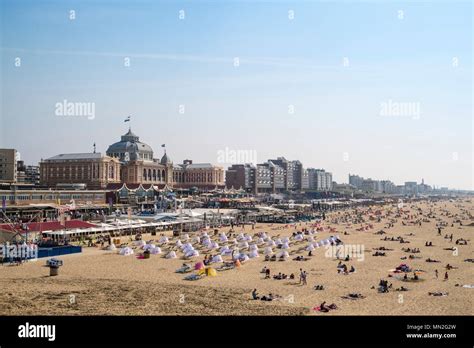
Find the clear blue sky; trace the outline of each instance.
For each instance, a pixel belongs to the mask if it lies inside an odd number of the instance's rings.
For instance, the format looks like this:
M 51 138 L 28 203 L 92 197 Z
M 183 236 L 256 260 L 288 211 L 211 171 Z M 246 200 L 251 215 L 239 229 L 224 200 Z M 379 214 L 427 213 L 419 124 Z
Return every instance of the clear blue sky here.
M 426 183 L 455 188 L 473 189 L 472 61 L 473 9 L 470 1 L 199 1 L 85 1 L 1 0 L 1 93 L 0 146 L 17 148 L 26 162 L 33 163 L 59 153 L 92 151 L 93 142 L 102 153 L 126 131 L 125 116 L 132 115 L 132 129 L 161 156 L 161 144 L 166 143 L 168 153 L 176 163 L 188 157 L 197 162 L 217 162 L 218 151 L 225 149 L 256 151 L 259 162 L 282 155 L 290 159 L 300 159 L 306 167 L 322 167 L 333 172 L 335 181 L 347 183 L 347 173 L 354 173 L 377 179 L 390 179 L 398 183 L 424 178 Z M 55 104 L 64 100 L 75 102 L 95 102 L 96 118 L 55 116 Z M 380 115 L 381 102 L 420 103 L 420 117 Z M 131 57 L 131 67 L 124 67 L 124 57 Z M 240 67 L 233 67 L 233 57 L 240 57 Z M 183 21 L 177 17 L 182 8 L 187 16 Z M 76 20 L 69 20 L 69 10 L 75 10 Z M 21 57 L 21 67 L 15 67 L 15 57 Z M 185 104 L 185 114 L 179 114 L 179 104 Z M 343 57 L 349 58 L 349 67 L 343 67 Z M 288 10 L 294 10 L 294 20 L 288 18 Z M 294 105 L 294 114 L 288 114 L 288 105 Z M 460 64 L 453 68 L 454 56 Z

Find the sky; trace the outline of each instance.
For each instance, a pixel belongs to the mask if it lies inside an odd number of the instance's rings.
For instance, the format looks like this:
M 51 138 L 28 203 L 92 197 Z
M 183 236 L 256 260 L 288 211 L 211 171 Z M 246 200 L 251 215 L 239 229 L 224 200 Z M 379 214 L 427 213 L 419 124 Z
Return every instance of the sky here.
M 153 147 L 157 159 L 163 155 L 162 143 L 175 164 L 187 159 L 227 166 L 235 153 L 246 154 L 259 163 L 278 156 L 300 160 L 305 167 L 322 168 L 333 173 L 334 181 L 347 182 L 349 173 L 377 179 L 389 179 L 398 184 L 413 181 L 459 189 L 474 189 L 472 28 L 473 8 L 472 1 L 358 1 L 354 0 L 318 1 L 118 1 L 0 0 L 0 82 L 0 147 L 16 148 L 28 165 L 60 153 L 92 152 L 94 143 L 102 154 L 131 127 L 142 141 Z M 76 110 L 70 114 L 58 111 L 58 103 L 88 103 L 93 113 Z M 130 114 L 131 123 L 123 123 Z

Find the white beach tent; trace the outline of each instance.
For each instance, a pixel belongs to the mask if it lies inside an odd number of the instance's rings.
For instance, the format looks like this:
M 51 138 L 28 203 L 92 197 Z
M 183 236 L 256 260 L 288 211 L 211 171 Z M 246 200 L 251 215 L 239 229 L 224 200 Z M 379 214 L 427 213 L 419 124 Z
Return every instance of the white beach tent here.
M 264 254 L 267 255 L 272 255 L 273 253 L 273 251 L 271 247 L 266 247 L 264 251 Z
M 223 262 L 222 256 L 220 255 L 215 255 L 212 259 L 212 261 L 210 262 L 214 263 L 218 263 Z
M 166 256 L 167 259 L 170 259 L 177 258 L 175 251 L 170 251 Z
M 121 250 L 119 252 L 120 255 L 126 256 L 133 255 L 134 253 L 133 249 L 132 249 L 129 247 L 123 247 L 125 248 L 121 248 Z
M 155 254 L 161 254 L 162 252 L 160 247 L 155 246 L 154 248 L 150 249 L 151 254 L 157 255 Z
M 258 250 L 251 250 L 249 254 L 250 259 L 251 258 L 254 258 L 259 257 Z
M 285 258 L 285 259 L 289 257 L 289 255 L 287 251 L 285 250 L 281 250 L 283 251 L 280 251 L 277 255 L 278 258 L 282 258 L 281 257 Z

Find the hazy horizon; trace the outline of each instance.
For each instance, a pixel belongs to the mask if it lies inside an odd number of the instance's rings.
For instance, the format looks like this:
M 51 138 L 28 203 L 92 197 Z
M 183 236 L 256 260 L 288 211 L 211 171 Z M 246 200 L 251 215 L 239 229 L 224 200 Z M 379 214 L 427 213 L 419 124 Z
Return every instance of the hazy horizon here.
M 472 99 L 472 3 L 439 1 L 410 3 L 396 2 L 317 1 L 232 1 L 228 3 L 183 1 L 16 1 L 1 1 L 1 90 L 0 147 L 16 148 L 28 165 L 61 153 L 92 152 L 94 143 L 102 154 L 131 127 L 141 140 L 152 147 L 158 159 L 162 156 L 161 144 L 166 144 L 167 152 L 176 164 L 188 159 L 227 166 L 218 162 L 218 152 L 227 150 L 255 152 L 259 163 L 280 156 L 301 161 L 305 167 L 323 168 L 333 173 L 333 180 L 339 183 L 347 182 L 349 173 L 380 180 L 388 179 L 397 184 L 414 181 L 457 189 L 474 190 Z M 56 104 L 64 101 L 94 103 L 94 116 L 59 116 L 55 114 Z M 132 122 L 123 123 L 130 114 Z

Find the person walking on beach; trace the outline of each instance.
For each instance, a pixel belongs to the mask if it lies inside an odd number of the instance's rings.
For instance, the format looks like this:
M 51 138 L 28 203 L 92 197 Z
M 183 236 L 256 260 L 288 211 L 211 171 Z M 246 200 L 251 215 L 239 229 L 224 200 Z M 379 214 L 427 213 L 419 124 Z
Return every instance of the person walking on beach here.
M 436 279 L 438 279 L 438 271 L 436 268 L 435 273 Z
M 448 279 L 448 272 L 445 272 L 444 280 L 447 281 Z
M 302 283 L 303 279 L 303 271 L 300 267 L 299 283 L 300 285 Z
M 307 275 L 306 271 L 303 271 L 303 275 L 302 279 L 303 281 L 303 285 L 307 285 Z

